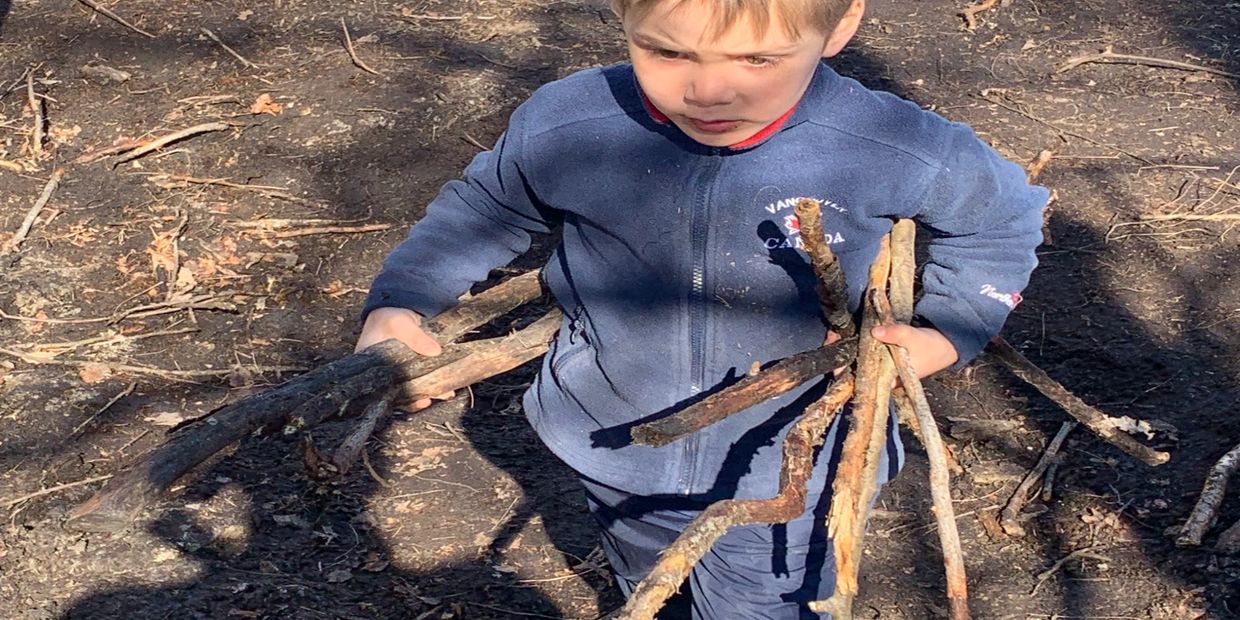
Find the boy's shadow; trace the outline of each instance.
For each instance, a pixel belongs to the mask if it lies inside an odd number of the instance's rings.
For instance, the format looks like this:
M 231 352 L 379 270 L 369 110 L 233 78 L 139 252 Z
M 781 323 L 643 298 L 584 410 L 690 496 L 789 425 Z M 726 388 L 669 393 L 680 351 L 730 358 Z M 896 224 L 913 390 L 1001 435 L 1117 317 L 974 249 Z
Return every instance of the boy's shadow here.
M 177 584 L 162 587 L 128 586 L 97 593 L 82 599 L 62 614 L 63 618 L 409 618 L 424 617 L 510 618 L 514 613 L 553 618 L 582 618 L 536 589 L 517 582 L 519 577 L 496 571 L 506 546 L 538 516 L 555 549 L 567 551 L 563 564 L 571 566 L 587 556 L 596 543 L 593 529 L 586 523 L 585 500 L 567 468 L 547 465 L 555 459 L 543 450 L 522 416 L 497 413 L 490 402 L 478 402 L 458 418 L 478 452 L 516 477 L 522 495 L 487 550 L 465 559 L 418 555 L 426 569 L 396 568 L 396 556 L 410 556 L 402 547 L 443 538 L 461 538 L 467 551 L 476 531 L 448 521 L 430 525 L 426 519 L 411 519 L 412 533 L 380 516 L 375 501 L 400 492 L 382 488 L 360 463 L 342 484 L 320 484 L 306 478 L 296 442 L 276 438 L 248 439 L 237 452 L 206 470 L 144 529 L 167 547 L 153 551 L 154 561 L 177 556 L 192 558 L 192 568 L 170 563 L 171 570 L 186 572 Z M 471 498 L 468 491 L 444 486 L 453 510 L 484 512 L 495 497 Z M 586 580 L 598 593 L 599 610 L 619 607 L 619 597 L 597 571 Z M 398 461 L 384 457 L 372 441 L 369 455 L 376 473 L 390 481 Z M 435 492 L 434 481 L 412 483 L 408 496 Z M 320 445 L 334 446 L 343 428 L 333 433 L 315 432 Z M 114 538 L 96 544 L 97 553 L 105 553 L 109 545 L 128 543 Z M 424 412 L 450 423 L 460 414 Z M 396 423 L 422 425 L 423 418 L 413 417 Z M 384 431 L 377 431 L 377 443 L 386 442 Z

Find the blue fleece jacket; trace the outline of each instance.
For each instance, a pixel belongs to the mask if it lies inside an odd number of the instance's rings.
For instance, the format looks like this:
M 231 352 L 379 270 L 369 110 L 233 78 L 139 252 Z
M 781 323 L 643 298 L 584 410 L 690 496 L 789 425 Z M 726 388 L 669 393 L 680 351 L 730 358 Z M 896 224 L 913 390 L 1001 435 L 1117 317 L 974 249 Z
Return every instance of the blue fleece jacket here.
M 744 149 L 704 147 L 645 110 L 630 64 L 585 70 L 541 88 L 516 110 L 494 149 L 477 155 L 461 180 L 448 182 L 373 282 L 364 310 L 396 305 L 431 317 L 452 306 L 460 294 L 530 247 L 530 235 L 562 225 L 562 239 L 543 275 L 567 318 L 524 401 L 527 415 L 546 445 L 580 474 L 629 493 L 768 498 L 777 491 L 782 437 L 790 423 L 823 387 L 808 384 L 659 449 L 628 444 L 629 427 L 668 414 L 742 376 L 750 367 L 819 346 L 825 331 L 793 209 L 798 197 L 814 197 L 824 204 L 824 231 L 845 272 L 853 308 L 858 307 L 869 264 L 895 218 L 914 218 L 933 233 L 915 313 L 948 336 L 964 363 L 976 356 L 1014 307 L 1034 265 L 1047 190 L 1027 184 L 1023 170 L 1002 158 L 969 129 L 886 93 L 872 91 L 822 65 L 790 118 L 768 139 Z

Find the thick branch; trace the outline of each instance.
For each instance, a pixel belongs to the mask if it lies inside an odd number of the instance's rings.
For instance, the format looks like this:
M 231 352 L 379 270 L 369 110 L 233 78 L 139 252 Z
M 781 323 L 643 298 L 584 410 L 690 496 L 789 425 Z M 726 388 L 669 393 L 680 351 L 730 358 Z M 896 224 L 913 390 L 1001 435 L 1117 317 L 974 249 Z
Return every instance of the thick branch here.
M 1128 454 L 1149 465 L 1156 466 L 1167 462 L 1171 458 L 1168 453 L 1154 450 L 1140 443 L 1117 428 L 1117 421 L 1081 400 L 1031 362 L 1000 336 L 992 338 L 986 351 L 992 358 L 1006 366 L 1012 373 L 1035 388 L 1100 437 Z
M 841 341 L 783 359 L 755 375 L 751 375 L 711 396 L 670 416 L 634 427 L 630 432 L 634 443 L 656 447 L 665 445 L 724 419 L 729 416 L 784 393 L 812 378 L 828 374 L 852 362 L 856 353 L 856 339 Z
M 1240 465 L 1240 445 L 1237 445 L 1216 462 L 1208 474 L 1200 497 L 1176 541 L 1178 546 L 1198 546 L 1207 530 L 1215 523 L 1230 477 Z
M 168 441 L 116 476 L 100 491 L 70 513 L 68 525 L 84 530 L 113 531 L 127 526 L 147 504 L 156 499 L 180 477 L 222 449 L 260 429 L 309 427 L 336 413 L 348 401 L 387 389 L 397 383 L 427 374 L 435 369 L 491 348 L 510 346 L 513 339 L 528 343 L 539 339 L 531 332 L 519 332 L 504 338 L 446 346 L 443 354 L 436 357 L 419 356 L 397 341 L 391 340 L 323 366 L 273 389 L 226 406 Z M 483 293 L 477 297 L 478 303 L 494 303 L 493 295 Z M 476 327 L 462 320 L 450 333 Z M 475 314 L 479 324 L 497 315 Z M 536 324 L 540 334 L 545 334 L 546 318 Z M 495 303 L 496 310 L 508 304 Z
M 889 404 L 883 397 L 889 397 L 894 372 L 883 344 L 870 334 L 878 319 L 867 303 L 863 313 L 856 368 L 857 382 L 852 419 L 845 439 L 833 487 L 833 494 L 828 520 L 828 536 L 833 539 L 837 574 L 834 594 L 827 601 L 813 604 L 810 609 L 829 612 L 837 620 L 852 620 L 852 602 L 858 591 L 857 579 L 864 525 L 876 483 L 865 478 L 876 471 L 878 450 L 874 449 L 878 440 L 885 441 L 885 427 Z M 890 240 L 885 236 L 870 270 L 867 290 L 885 290 L 890 270 Z
M 815 199 L 805 198 L 796 203 L 795 212 L 798 220 L 801 240 L 810 258 L 810 263 L 817 278 L 816 289 L 828 327 L 843 338 L 852 337 L 856 332 L 856 326 L 848 310 L 847 284 L 841 267 L 826 241 L 822 226 L 820 205 Z
M 852 397 L 854 382 L 851 375 L 845 374 L 837 378 L 827 393 L 808 409 L 807 413 L 789 431 L 784 442 L 779 492 L 774 498 L 763 500 L 724 500 L 711 505 L 698 516 L 660 557 L 657 563 L 639 585 L 615 620 L 650 620 L 676 591 L 695 565 L 730 528 L 747 524 L 788 522 L 802 513 L 806 507 L 807 483 L 813 469 L 813 452 L 823 442 L 826 431 L 840 408 Z

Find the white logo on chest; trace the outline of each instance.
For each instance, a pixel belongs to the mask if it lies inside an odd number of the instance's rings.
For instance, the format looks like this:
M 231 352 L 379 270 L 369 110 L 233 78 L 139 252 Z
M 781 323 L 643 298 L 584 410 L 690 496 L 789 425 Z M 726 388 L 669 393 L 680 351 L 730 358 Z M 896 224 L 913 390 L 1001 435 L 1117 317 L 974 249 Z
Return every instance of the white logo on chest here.
M 799 249 L 804 248 L 800 233 L 800 224 L 799 220 L 794 212 L 789 212 L 783 215 L 782 229 L 785 235 L 783 238 L 773 237 L 764 239 L 764 246 L 769 250 L 790 248 Z M 802 197 L 791 197 L 768 204 L 764 209 L 771 214 L 778 214 L 783 211 L 792 211 L 797 203 L 806 198 Z M 847 209 L 830 200 L 813 198 L 819 202 L 822 207 L 834 210 L 839 213 L 847 213 Z M 846 240 L 841 233 L 825 232 L 825 241 L 830 245 L 842 243 Z M 824 229 L 828 224 L 824 222 Z

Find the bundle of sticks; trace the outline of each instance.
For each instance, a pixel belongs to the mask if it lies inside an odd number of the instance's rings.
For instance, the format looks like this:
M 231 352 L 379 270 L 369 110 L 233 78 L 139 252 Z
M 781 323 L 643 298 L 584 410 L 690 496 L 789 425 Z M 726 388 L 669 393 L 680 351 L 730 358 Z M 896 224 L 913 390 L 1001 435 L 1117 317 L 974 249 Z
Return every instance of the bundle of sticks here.
M 685 579 L 692 567 L 729 528 L 742 524 L 786 522 L 803 512 L 815 449 L 845 404 L 854 404 L 832 490 L 827 529 L 834 542 L 837 579 L 834 595 L 812 607 L 839 620 L 851 619 L 866 517 L 876 490 L 876 474 L 893 401 L 898 418 L 921 440 L 929 457 L 931 494 L 944 557 L 950 618 L 968 618 L 966 575 L 950 496 L 949 475 L 960 468 L 942 440 L 907 351 L 875 340 L 869 333 L 876 325 L 910 321 L 913 312 L 914 228 L 912 221 L 897 221 L 870 269 L 859 327 L 847 309 L 845 279 L 823 236 L 819 204 L 805 199 L 796 206 L 802 237 L 818 281 L 817 290 L 827 327 L 841 337 L 833 343 L 780 360 L 678 413 L 634 428 L 631 436 L 636 443 L 657 446 L 674 441 L 814 378 L 838 372 L 826 394 L 797 420 L 785 439 L 779 494 L 767 500 L 725 500 L 708 507 L 667 550 L 616 617 L 626 620 L 651 619 Z M 360 409 L 350 404 L 369 402 L 351 432 L 329 456 L 308 445 L 307 460 L 317 477 L 339 476 L 347 472 L 392 405 L 460 389 L 511 369 L 545 353 L 562 317 L 556 309 L 508 336 L 457 343 L 461 336 L 542 295 L 536 273 L 517 277 L 463 301 L 459 306 L 427 323 L 426 330 L 445 346 L 440 357 L 419 357 L 394 339 L 337 360 L 270 390 L 228 405 L 168 440 L 109 481 L 98 493 L 72 511 L 65 525 L 87 531 L 117 531 L 128 526 L 176 481 L 218 452 L 255 432 L 295 433 Z M 1053 400 L 1100 437 L 1146 463 L 1159 465 L 1169 458 L 1126 435 L 1117 420 L 1083 403 L 1001 339 L 994 339 L 987 353 Z

